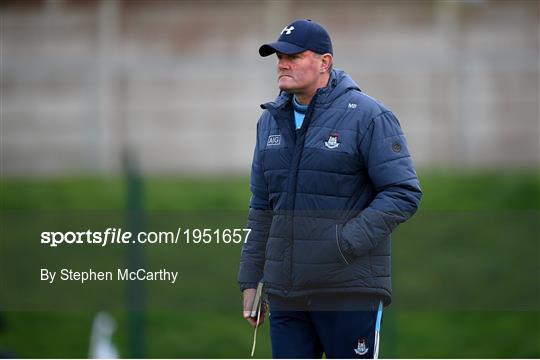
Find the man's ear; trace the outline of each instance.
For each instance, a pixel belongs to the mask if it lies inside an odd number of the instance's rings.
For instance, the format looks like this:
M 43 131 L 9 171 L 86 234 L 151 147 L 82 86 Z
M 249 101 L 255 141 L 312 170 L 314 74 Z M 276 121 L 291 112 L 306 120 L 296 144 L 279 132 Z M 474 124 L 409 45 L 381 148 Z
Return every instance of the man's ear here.
M 332 54 L 328 53 L 321 55 L 321 62 L 320 73 L 326 73 L 331 67 L 333 62 L 333 58 Z

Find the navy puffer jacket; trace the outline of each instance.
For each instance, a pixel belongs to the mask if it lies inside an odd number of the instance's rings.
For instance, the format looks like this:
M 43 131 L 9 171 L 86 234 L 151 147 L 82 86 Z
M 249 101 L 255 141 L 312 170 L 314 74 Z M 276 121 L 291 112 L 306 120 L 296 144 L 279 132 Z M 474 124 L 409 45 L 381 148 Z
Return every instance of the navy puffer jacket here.
M 383 298 L 386 306 L 391 302 L 390 257 L 390 235 L 397 225 L 411 217 L 418 207 L 422 194 L 416 172 L 400 125 L 394 114 L 377 101 L 361 92 L 356 84 L 345 72 L 333 69 L 327 88 L 319 89 L 309 105 L 302 127 L 295 131 L 291 95 L 283 91 L 275 101 L 261 105 L 264 111 L 257 125 L 257 138 L 253 161 L 250 187 L 252 194 L 247 225 L 252 231 L 242 249 L 238 279 L 241 289 L 256 287 L 257 282 L 263 279 L 268 293 L 286 297 L 292 297 L 317 293 L 348 292 L 373 294 Z

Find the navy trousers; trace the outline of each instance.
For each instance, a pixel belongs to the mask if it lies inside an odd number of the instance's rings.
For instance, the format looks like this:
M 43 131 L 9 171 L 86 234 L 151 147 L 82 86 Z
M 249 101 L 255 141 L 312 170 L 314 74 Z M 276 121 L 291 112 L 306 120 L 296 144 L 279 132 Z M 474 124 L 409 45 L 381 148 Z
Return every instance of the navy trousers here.
M 309 296 L 300 298 L 290 299 L 269 295 L 270 313 L 270 332 L 273 358 L 321 358 L 324 352 L 327 358 L 373 358 L 374 353 L 375 329 L 379 299 L 375 298 L 357 297 L 347 295 L 335 296 Z

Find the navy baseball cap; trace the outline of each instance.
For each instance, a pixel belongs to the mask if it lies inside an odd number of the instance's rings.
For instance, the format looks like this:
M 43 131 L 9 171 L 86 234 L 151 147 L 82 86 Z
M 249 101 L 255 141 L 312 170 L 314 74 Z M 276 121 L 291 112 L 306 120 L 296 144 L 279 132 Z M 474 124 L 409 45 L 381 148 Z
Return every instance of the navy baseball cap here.
M 272 54 L 278 52 L 285 54 L 290 55 L 302 52 L 306 50 L 311 50 L 318 54 L 333 53 L 332 45 L 330 37 L 327 31 L 319 24 L 308 19 L 296 20 L 284 28 L 283 28 L 277 41 L 275 42 L 262 45 L 259 49 L 259 54 L 264 57 Z

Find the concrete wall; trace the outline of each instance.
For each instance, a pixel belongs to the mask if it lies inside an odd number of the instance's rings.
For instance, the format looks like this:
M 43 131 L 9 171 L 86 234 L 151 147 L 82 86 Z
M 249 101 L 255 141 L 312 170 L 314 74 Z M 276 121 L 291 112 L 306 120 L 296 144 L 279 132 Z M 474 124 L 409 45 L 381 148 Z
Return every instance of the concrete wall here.
M 223 1 L 203 2 L 159 1 L 54 1 L 8 2 L 1 5 L 1 162 L 2 176 L 23 175 L 55 175 L 79 173 L 114 173 L 120 170 L 123 149 L 132 149 L 145 173 L 186 173 L 249 172 L 256 124 L 260 111 L 259 104 L 276 96 L 275 59 L 258 57 L 258 45 L 275 39 L 290 20 L 306 16 L 324 24 L 333 36 L 336 66 L 349 72 L 365 92 L 382 100 L 399 116 L 417 165 L 425 167 L 538 167 L 539 153 L 539 9 L 537 1 L 405 2 L 364 2 Z

